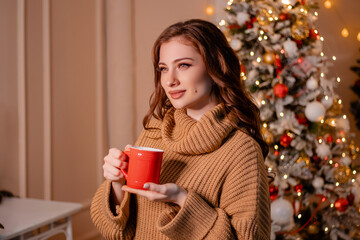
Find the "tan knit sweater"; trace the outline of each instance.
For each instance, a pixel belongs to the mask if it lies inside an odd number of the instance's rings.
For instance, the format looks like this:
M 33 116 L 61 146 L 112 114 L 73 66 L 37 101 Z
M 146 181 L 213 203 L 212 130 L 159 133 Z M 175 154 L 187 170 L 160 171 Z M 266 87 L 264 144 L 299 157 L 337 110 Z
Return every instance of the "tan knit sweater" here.
M 270 238 L 270 202 L 266 170 L 260 147 L 254 139 L 241 131 L 232 128 L 228 119 L 221 112 L 222 105 L 220 104 L 213 109 L 207 112 L 198 122 L 187 116 L 185 110 L 178 110 L 170 109 L 162 122 L 155 120 L 150 121 L 150 126 L 160 130 L 144 130 L 135 145 L 159 148 L 164 150 L 160 184 L 169 183 L 175 183 L 188 191 L 188 195 L 184 204 L 183 208 L 171 203 L 153 202 L 143 197 L 132 194 L 126 193 L 120 206 L 116 206 L 116 215 L 111 210 L 110 205 L 111 183 L 106 181 L 101 185 L 94 196 L 91 208 L 91 216 L 95 225 L 106 239 L 139 239 L 143 240 L 164 239 L 194 240 L 199 239 L 242 239 L 246 240 L 257 239 L 265 240 Z

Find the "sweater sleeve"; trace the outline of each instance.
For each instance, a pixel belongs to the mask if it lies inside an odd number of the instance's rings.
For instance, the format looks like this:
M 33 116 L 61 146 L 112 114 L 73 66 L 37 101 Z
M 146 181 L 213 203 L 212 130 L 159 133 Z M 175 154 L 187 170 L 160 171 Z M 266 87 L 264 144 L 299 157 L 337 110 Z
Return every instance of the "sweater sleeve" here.
M 213 207 L 197 193 L 191 190 L 188 191 L 188 195 L 184 205 L 178 213 L 171 213 L 165 212 L 160 215 L 158 222 L 158 229 L 164 234 L 171 239 L 217 239 L 265 240 L 270 239 L 270 202 L 267 178 L 264 161 L 257 145 L 252 145 L 250 153 L 243 158 L 233 166 L 226 179 L 221 192 L 219 207 Z
M 135 223 L 133 218 L 129 218 L 130 214 L 130 208 L 131 194 L 125 192 L 123 200 L 120 205 L 116 205 L 116 213 L 115 215 L 111 209 L 110 205 L 111 181 L 105 181 L 99 188 L 95 194 L 91 205 L 90 212 L 92 220 L 96 228 L 98 229 L 105 239 L 130 239 L 134 236 L 135 230 Z

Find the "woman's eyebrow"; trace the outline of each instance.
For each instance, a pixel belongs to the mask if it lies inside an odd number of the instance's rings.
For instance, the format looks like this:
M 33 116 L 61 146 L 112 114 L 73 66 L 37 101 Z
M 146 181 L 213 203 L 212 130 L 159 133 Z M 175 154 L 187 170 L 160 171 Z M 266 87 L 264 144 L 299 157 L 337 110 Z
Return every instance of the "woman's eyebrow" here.
M 185 57 L 183 58 L 176 59 L 172 62 L 174 63 L 184 60 L 190 60 L 194 61 L 194 59 L 193 58 Z M 160 64 L 167 65 L 165 63 L 161 62 L 157 63 Z

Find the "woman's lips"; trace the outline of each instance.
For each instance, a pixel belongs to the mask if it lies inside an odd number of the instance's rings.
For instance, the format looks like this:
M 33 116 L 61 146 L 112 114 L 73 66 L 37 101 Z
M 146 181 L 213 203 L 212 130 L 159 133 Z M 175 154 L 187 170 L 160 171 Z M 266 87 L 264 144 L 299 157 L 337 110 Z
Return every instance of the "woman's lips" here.
M 186 90 L 180 90 L 176 91 L 170 91 L 169 93 L 171 97 L 171 98 L 175 99 L 179 99 L 180 98 L 185 94 Z

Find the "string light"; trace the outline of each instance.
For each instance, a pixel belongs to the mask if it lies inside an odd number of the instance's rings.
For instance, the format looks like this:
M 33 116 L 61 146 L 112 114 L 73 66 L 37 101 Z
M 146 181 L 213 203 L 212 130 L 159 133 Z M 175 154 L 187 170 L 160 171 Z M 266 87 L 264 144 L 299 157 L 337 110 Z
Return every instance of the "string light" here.
M 214 14 L 214 10 L 213 6 L 208 6 L 205 11 L 206 11 L 206 14 L 210 16 Z
M 333 164 L 333 160 L 330 159 L 329 162 L 330 166 L 331 165 Z
M 342 104 L 342 100 L 340 98 L 338 101 L 338 104 Z
M 323 51 L 322 53 L 321 51 L 320 56 L 322 56 L 323 58 L 324 54 Z
M 315 11 L 314 14 L 316 16 L 318 16 L 318 12 Z
M 220 26 L 224 26 L 226 22 L 224 22 L 226 21 L 222 19 L 219 23 Z
M 288 177 L 288 175 L 286 174 L 282 177 L 285 179 L 289 178 Z
M 263 99 L 261 102 L 262 105 L 265 105 L 266 103 L 265 99 L 264 101 Z
M 320 37 L 320 40 L 323 41 L 324 41 L 324 37 Z
M 355 179 L 352 179 L 352 183 L 356 182 L 355 181 Z
M 337 183 L 334 185 L 339 186 L 339 182 L 335 182 Z
M 357 35 L 357 40 L 360 41 L 360 31 Z
M 284 117 L 284 113 L 282 112 L 281 111 L 279 115 L 281 116 L 279 117 Z
M 274 149 L 277 150 L 278 149 L 278 145 L 274 145 Z
M 261 62 L 261 58 L 259 56 L 256 61 L 259 63 Z
M 250 56 L 254 56 L 254 52 L 252 50 L 250 53 Z
M 280 159 L 282 160 L 286 157 L 284 155 L 281 155 Z
M 302 215 L 300 214 L 298 214 L 298 219 L 301 219 Z
M 355 175 L 356 174 L 356 170 L 353 170 L 353 174 Z
M 258 80 L 254 83 L 257 85 L 261 84 L 260 83 Z
M 334 56 L 331 58 L 335 61 L 336 60 L 336 56 Z
M 348 118 L 347 117 L 344 113 L 343 118 L 344 119 Z
M 346 38 L 349 36 L 349 32 L 347 28 L 343 28 L 341 32 L 342 36 Z
M 341 83 L 339 82 L 341 81 L 340 77 L 337 77 L 337 82 Z
M 327 8 L 331 8 L 332 6 L 332 2 L 330 0 L 326 0 L 324 3 L 324 6 Z

